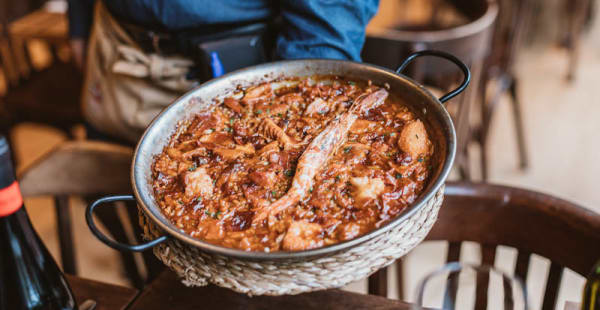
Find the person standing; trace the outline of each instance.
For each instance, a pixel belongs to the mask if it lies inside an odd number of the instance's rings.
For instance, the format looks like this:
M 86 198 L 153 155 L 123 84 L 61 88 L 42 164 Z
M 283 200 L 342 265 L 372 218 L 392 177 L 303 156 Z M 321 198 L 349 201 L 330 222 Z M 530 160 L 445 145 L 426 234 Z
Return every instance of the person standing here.
M 360 52 L 364 43 L 366 26 L 377 10 L 379 0 L 279 0 L 225 0 L 221 1 L 203 0 L 188 1 L 184 0 L 69 0 L 69 15 L 71 42 L 75 62 L 85 69 L 85 79 L 82 102 L 89 130 L 97 137 L 135 142 L 152 119 L 173 100 L 202 82 L 232 70 L 262 62 L 281 59 L 322 58 L 360 61 Z

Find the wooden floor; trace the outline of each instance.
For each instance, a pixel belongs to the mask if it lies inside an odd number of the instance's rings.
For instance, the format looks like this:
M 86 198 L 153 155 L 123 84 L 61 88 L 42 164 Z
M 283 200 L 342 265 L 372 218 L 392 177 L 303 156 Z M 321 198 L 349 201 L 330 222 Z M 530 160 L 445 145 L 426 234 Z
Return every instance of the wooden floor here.
M 521 95 L 531 166 L 527 171 L 522 172 L 517 169 L 517 155 L 510 108 L 507 104 L 502 104 L 496 113 L 490 139 L 491 182 L 535 189 L 577 202 L 600 213 L 600 190 L 598 179 L 600 172 L 600 97 L 600 29 L 598 24 L 588 36 L 582 50 L 581 61 L 577 79 L 571 84 L 566 83 L 567 55 L 563 50 L 550 48 L 529 50 L 520 58 L 518 71 L 522 80 Z M 74 199 L 75 238 L 81 276 L 102 281 L 125 284 L 119 268 L 116 252 L 104 246 L 93 238 L 84 223 L 83 204 Z M 62 134 L 51 129 L 26 123 L 15 130 L 17 153 L 23 165 L 39 156 L 64 139 Z M 415 280 L 442 264 L 444 246 L 439 244 L 428 244 L 419 247 L 407 257 L 408 290 L 405 294 L 410 301 Z M 55 221 L 50 198 L 26 199 L 27 208 L 36 228 L 54 255 L 59 256 L 55 227 Z M 530 301 L 532 309 L 540 309 L 539 295 L 544 285 L 547 262 L 538 259 L 530 271 L 533 275 L 527 286 L 532 297 Z M 583 279 L 567 273 L 568 281 L 562 286 L 559 304 L 561 308 L 564 300 L 579 302 Z M 514 261 L 511 250 L 505 248 L 496 263 L 498 267 L 510 269 Z M 462 259 L 474 262 L 479 260 L 472 246 L 467 245 Z M 365 292 L 365 280 L 348 286 L 349 290 Z M 391 289 L 396 290 L 393 283 Z

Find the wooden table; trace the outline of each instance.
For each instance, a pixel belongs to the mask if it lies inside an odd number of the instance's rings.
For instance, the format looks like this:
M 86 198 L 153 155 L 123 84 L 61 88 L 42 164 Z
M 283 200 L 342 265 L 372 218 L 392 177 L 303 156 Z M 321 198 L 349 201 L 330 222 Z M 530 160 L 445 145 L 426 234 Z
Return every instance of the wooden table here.
M 375 296 L 353 293 L 340 290 L 329 290 L 290 296 L 273 297 L 269 296 L 261 296 L 251 297 L 215 286 L 189 288 L 180 283 L 176 276 L 171 271 L 165 271 L 141 292 L 134 289 L 122 287 L 74 277 L 67 278 L 79 303 L 87 299 L 94 299 L 97 303 L 96 310 L 113 309 L 142 309 L 146 310 L 159 309 L 284 309 L 344 309 L 410 309 L 410 304 Z
M 67 275 L 67 279 L 75 296 L 77 303 L 80 304 L 86 300 L 91 299 L 97 302 L 97 306 L 95 310 L 119 310 L 126 309 L 133 301 L 139 293 L 136 289 L 113 285 Z

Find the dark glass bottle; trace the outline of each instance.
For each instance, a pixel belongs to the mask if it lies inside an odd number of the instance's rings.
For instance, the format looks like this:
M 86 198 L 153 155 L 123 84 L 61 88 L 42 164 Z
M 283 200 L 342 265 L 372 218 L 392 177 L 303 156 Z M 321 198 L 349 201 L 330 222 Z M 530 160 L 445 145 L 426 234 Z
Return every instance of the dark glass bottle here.
M 23 204 L 22 198 L 16 181 L 8 144 L 4 137 L 0 135 L 0 309 L 14 310 L 27 309 L 77 309 L 74 297 L 61 271 L 33 228 Z
M 600 310 L 600 261 L 598 261 L 593 268 L 588 276 L 586 280 L 586 284 L 584 290 L 584 294 L 582 304 L 582 310 Z

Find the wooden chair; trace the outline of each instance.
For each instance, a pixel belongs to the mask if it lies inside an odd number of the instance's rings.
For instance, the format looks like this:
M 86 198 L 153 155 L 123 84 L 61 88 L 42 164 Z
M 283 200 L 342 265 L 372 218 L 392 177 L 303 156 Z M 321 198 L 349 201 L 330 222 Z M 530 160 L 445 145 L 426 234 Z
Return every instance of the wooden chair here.
M 40 159 L 25 168 L 19 175 L 20 185 L 24 197 L 43 196 L 53 196 L 55 201 L 58 231 L 63 269 L 66 273 L 77 274 L 77 266 L 74 253 L 75 251 L 72 237 L 69 196 L 80 196 L 92 199 L 98 195 L 107 194 L 130 193 L 131 189 L 129 174 L 133 152 L 131 148 L 102 142 L 80 141 L 73 141 L 63 143 Z M 142 232 L 138 225 L 133 225 L 129 222 L 120 218 L 114 208 L 103 208 L 95 213 L 101 222 L 106 226 L 116 239 L 127 240 L 126 225 L 131 225 L 136 238 L 140 241 Z M 146 280 L 141 276 L 133 255 L 127 252 L 120 252 L 127 277 L 135 287 L 142 288 Z M 162 267 L 149 251 L 143 254 L 146 269 L 150 278 L 158 273 Z M 127 209 L 129 217 L 133 223 L 137 223 L 137 208 L 130 206 Z
M 417 2 L 418 6 L 411 1 L 388 0 L 381 2 L 379 11 L 367 28 L 367 37 L 362 55 L 364 61 L 392 69 L 396 69 L 408 55 L 416 51 L 427 49 L 441 50 L 455 55 L 470 67 L 472 75 L 472 81 L 467 90 L 451 102 L 449 107 L 454 117 L 458 140 L 457 151 L 457 165 L 463 179 L 471 179 L 467 146 L 471 140 L 470 115 L 471 108 L 477 100 L 484 66 L 490 51 L 490 44 L 494 30 L 494 25 L 498 12 L 498 4 L 492 0 L 452 0 L 444 1 L 434 0 Z M 460 73 L 456 68 L 442 61 L 434 59 L 420 59 L 409 67 L 406 75 L 426 85 L 445 90 L 455 87 L 461 78 Z M 410 20 L 410 14 L 422 16 L 419 20 Z M 398 17 L 402 12 L 406 12 L 405 16 Z
M 524 128 L 521 111 L 520 101 L 518 95 L 518 79 L 514 68 L 518 54 L 522 47 L 524 36 L 529 27 L 528 22 L 532 17 L 533 12 L 534 0 L 499 0 L 500 7 L 499 14 L 492 43 L 492 52 L 485 65 L 485 70 L 482 75 L 482 80 L 479 97 L 482 98 L 480 111 L 481 115 L 479 125 L 474 129 L 473 140 L 478 143 L 481 151 L 480 162 L 482 180 L 486 181 L 488 177 L 488 163 L 487 140 L 494 112 L 503 94 L 507 94 L 510 96 L 516 133 L 516 138 L 518 146 L 519 163 L 520 169 L 525 169 L 528 165 Z
M 25 15 L 13 21 L 7 25 L 9 37 L 13 51 L 14 61 L 16 62 L 20 79 L 26 80 L 30 75 L 36 71 L 36 67 L 27 47 L 28 43 L 34 40 L 42 41 L 49 49 L 51 58 L 50 64 L 60 59 L 59 54 L 59 49 L 69 44 L 68 27 L 68 23 L 66 14 L 61 12 L 54 12 L 50 11 L 45 8 L 40 8 Z
M 446 186 L 446 196 L 437 221 L 426 240 L 444 240 L 449 242 L 447 262 L 459 261 L 461 242 L 470 241 L 481 244 L 482 264 L 493 265 L 497 246 L 501 245 L 516 248 L 518 252 L 515 270 L 515 274 L 525 281 L 527 280 L 530 256 L 536 254 L 547 258 L 551 261 L 550 270 L 545 290 L 542 309 L 551 310 L 555 308 L 556 299 L 564 268 L 568 268 L 581 275 L 586 275 L 600 256 L 600 215 L 570 202 L 547 195 L 527 190 L 495 185 L 450 182 Z M 486 295 L 487 279 L 480 279 L 484 283 L 476 285 L 481 289 L 476 292 L 476 309 L 484 309 L 487 302 Z M 377 278 L 381 276 L 377 272 L 369 282 L 387 284 Z M 387 291 L 387 287 L 372 288 L 384 296 Z M 398 280 L 403 281 L 400 274 Z
M 67 59 L 61 60 L 58 50 L 68 44 L 68 25 L 66 15 L 62 13 L 52 12 L 33 4 L 25 8 L 20 8 L 11 16 L 4 16 L 0 10 L 0 52 L 1 60 L 0 64 L 9 81 L 6 93 L 0 97 L 0 133 L 10 139 L 10 133 L 13 127 L 22 122 L 32 122 L 45 124 L 60 129 L 69 134 L 74 125 L 82 123 L 83 119 L 80 104 L 80 97 L 83 84 L 83 76 L 76 66 Z M 36 67 L 27 47 L 27 43 L 34 40 L 43 41 L 50 49 L 50 61 L 46 67 Z

